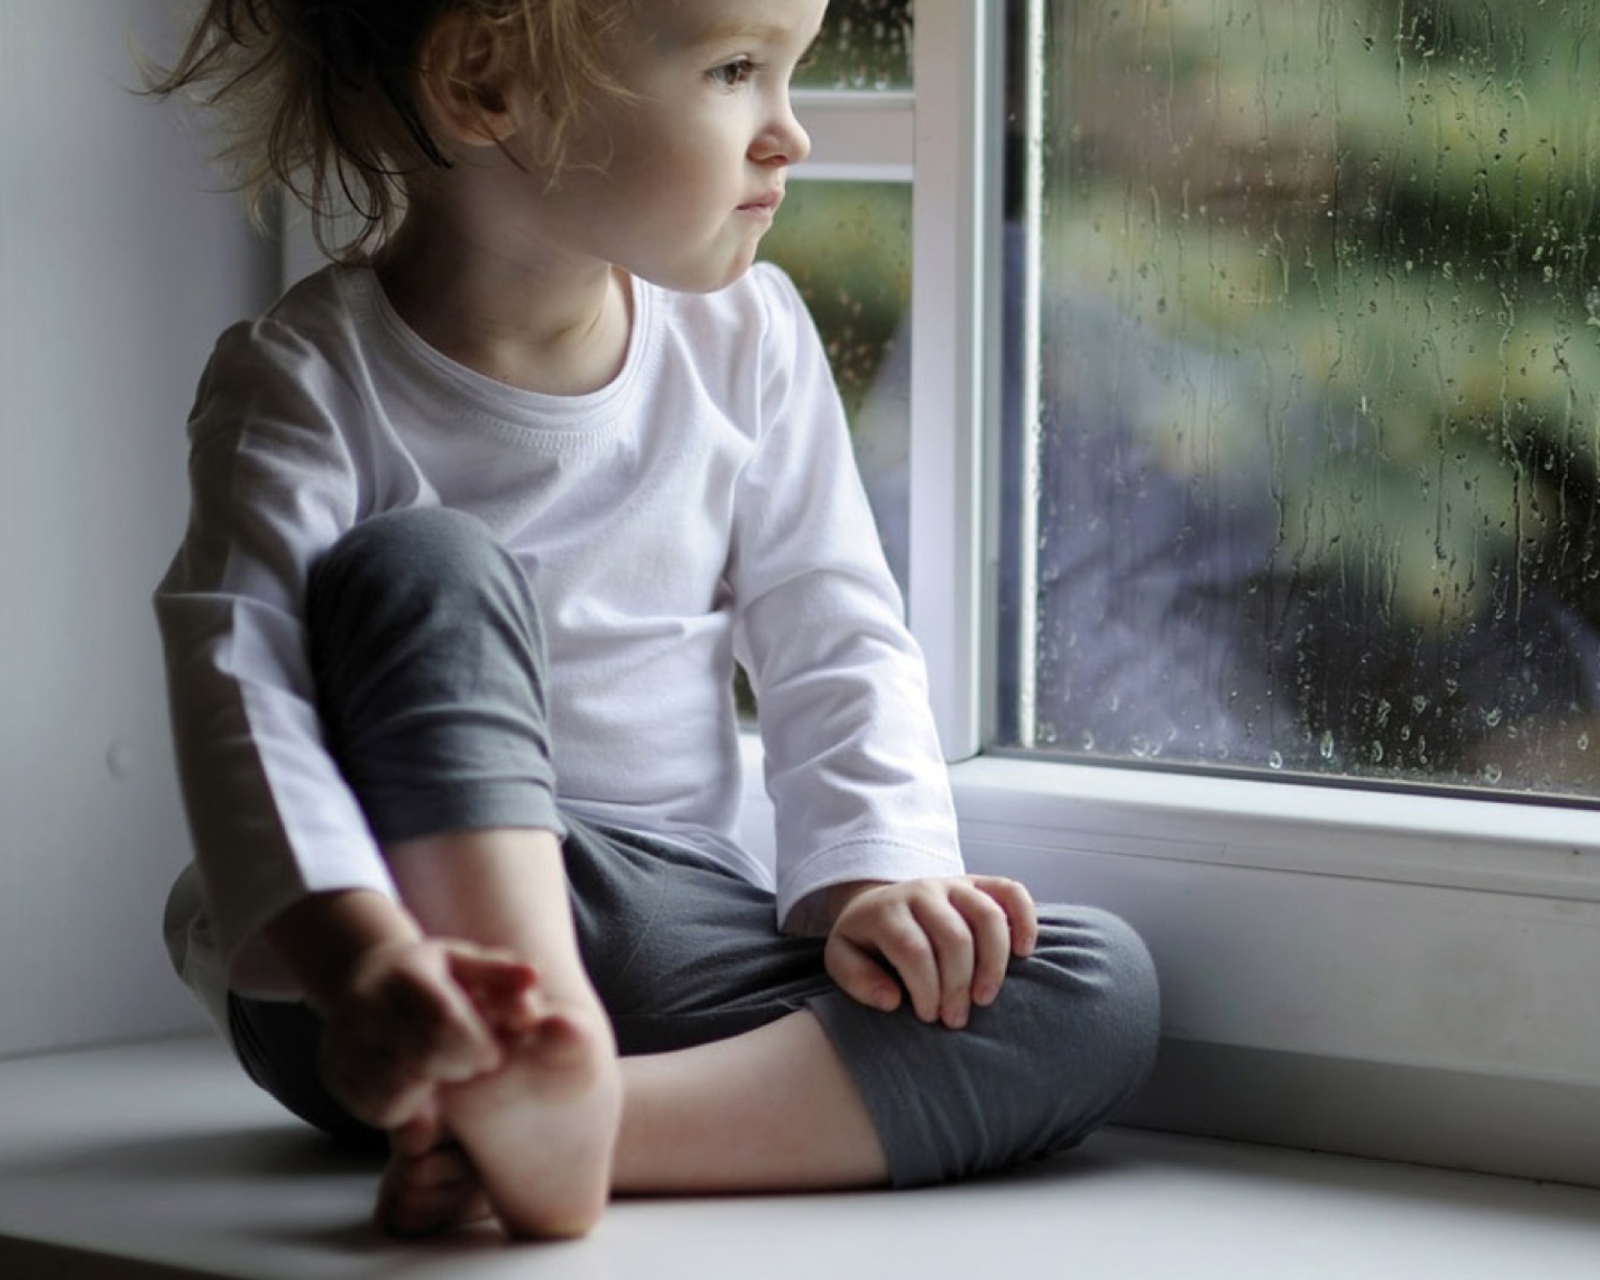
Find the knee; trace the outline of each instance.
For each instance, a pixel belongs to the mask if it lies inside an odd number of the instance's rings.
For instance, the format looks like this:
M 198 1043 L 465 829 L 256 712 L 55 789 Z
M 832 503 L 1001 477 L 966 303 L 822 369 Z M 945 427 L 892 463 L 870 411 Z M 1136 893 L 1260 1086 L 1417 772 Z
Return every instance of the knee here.
M 307 587 L 306 610 L 314 645 L 325 639 L 337 644 L 375 628 L 403 632 L 430 619 L 508 618 L 518 629 L 542 640 L 541 628 L 531 589 L 519 564 L 476 517 L 448 508 L 431 507 L 384 512 L 364 520 L 345 533 L 312 568 Z
M 1048 1105 L 1052 1113 L 1053 1150 L 1072 1145 L 1121 1107 L 1144 1084 L 1154 1064 L 1159 1041 L 1160 1003 L 1156 969 L 1142 938 L 1120 918 L 1100 910 L 1078 907 L 1041 907 L 1039 941 L 1031 958 L 1016 966 L 1007 984 L 1019 979 L 1030 994 L 1014 1006 L 1020 1024 L 1015 1034 L 1027 1041 L 1041 1087 L 1058 1090 Z
M 326 742 L 381 840 L 388 842 L 469 827 L 524 824 L 500 819 L 509 813 L 545 816 L 553 784 L 548 727 L 544 640 L 530 582 L 520 566 L 476 517 L 432 507 L 387 513 L 362 522 L 335 544 L 312 574 L 306 601 L 309 661 Z
M 953 1034 L 919 1023 L 904 1009 L 896 1020 L 853 1006 L 843 995 L 819 1006 L 847 1060 L 870 1086 L 867 1090 L 896 1185 L 914 1185 L 998 1169 L 1045 1157 L 1073 1146 L 1108 1119 L 1142 1086 L 1153 1064 L 1158 1040 L 1159 1004 L 1154 967 L 1141 938 L 1120 919 L 1095 909 L 1042 907 L 1040 937 L 1032 956 L 1012 962 L 996 1003 L 974 1012 L 967 1031 Z
M 313 602 L 337 598 L 358 597 L 364 602 L 420 590 L 431 596 L 454 583 L 469 582 L 500 571 L 506 555 L 479 520 L 460 511 L 437 507 L 395 510 L 377 514 L 350 528 L 313 566 L 308 585 Z
M 1040 980 L 1074 996 L 1087 1010 L 1101 1034 L 1108 1067 L 1115 1065 L 1114 1073 L 1131 1082 L 1130 1089 L 1141 1083 L 1153 1064 L 1159 1038 L 1160 1014 L 1159 984 L 1154 963 L 1144 940 L 1120 917 L 1098 909 L 1079 907 L 1042 907 L 1040 937 L 1034 956 L 1040 961 Z

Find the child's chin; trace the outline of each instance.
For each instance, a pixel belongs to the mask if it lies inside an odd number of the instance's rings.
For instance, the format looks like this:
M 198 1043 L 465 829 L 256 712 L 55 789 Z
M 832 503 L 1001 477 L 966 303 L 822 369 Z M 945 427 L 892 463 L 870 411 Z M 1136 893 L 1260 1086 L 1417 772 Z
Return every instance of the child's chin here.
M 652 280 L 656 285 L 683 293 L 711 294 L 729 287 L 745 275 L 754 264 L 756 254 L 752 252 L 735 259 L 674 272 L 665 277 Z

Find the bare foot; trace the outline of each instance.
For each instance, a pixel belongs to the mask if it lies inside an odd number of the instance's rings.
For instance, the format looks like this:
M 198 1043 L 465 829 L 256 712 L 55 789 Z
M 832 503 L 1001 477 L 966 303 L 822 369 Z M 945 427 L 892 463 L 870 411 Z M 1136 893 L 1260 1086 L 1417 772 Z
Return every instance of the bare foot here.
M 534 1027 L 509 1046 L 506 1066 L 488 1077 L 440 1090 L 444 1119 L 464 1149 L 496 1217 L 513 1237 L 558 1238 L 584 1235 L 596 1224 L 610 1196 L 613 1155 L 621 1116 L 621 1080 L 611 1028 L 597 1005 L 572 1012 L 542 1012 Z
M 464 1149 L 433 1120 L 413 1123 L 391 1134 L 391 1157 L 380 1184 L 375 1215 L 380 1226 L 394 1235 L 410 1237 L 438 1234 L 489 1219 L 494 1214 L 479 1177 Z

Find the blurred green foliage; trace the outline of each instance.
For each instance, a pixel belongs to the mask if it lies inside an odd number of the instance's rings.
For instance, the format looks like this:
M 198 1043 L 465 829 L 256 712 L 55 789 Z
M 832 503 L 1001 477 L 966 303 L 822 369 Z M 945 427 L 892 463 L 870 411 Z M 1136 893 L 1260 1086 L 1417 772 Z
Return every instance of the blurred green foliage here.
M 1283 454 L 1305 469 L 1283 476 L 1286 526 L 1300 530 L 1302 565 L 1367 553 L 1393 562 L 1399 606 L 1430 625 L 1457 626 L 1476 615 L 1492 567 L 1518 558 L 1594 553 L 1573 545 L 1567 510 L 1579 486 L 1587 503 L 1600 469 L 1599 289 L 1592 252 L 1600 227 L 1600 14 L 1592 3 L 1366 0 L 1174 0 L 1136 5 L 1094 0 L 1077 6 L 1067 164 L 1060 167 L 1059 264 L 1075 281 L 1108 260 L 1119 301 L 1161 331 L 1259 360 L 1280 410 L 1288 394 L 1316 394 L 1337 418 L 1360 419 L 1372 448 Z M 1248 456 L 1261 445 L 1261 422 L 1217 417 L 1204 425 L 1205 452 Z M 1470 514 L 1440 502 L 1477 484 Z
M 847 411 L 854 422 L 876 383 L 882 362 L 897 334 L 910 298 L 911 190 L 906 184 L 885 183 L 794 181 L 778 220 L 762 245 L 761 256 L 783 267 L 798 286 L 821 332 Z
M 821 35 L 812 50 L 812 56 L 797 81 L 805 88 L 873 90 L 910 88 L 912 81 L 912 6 L 909 0 L 831 0 Z
M 1056 0 L 1053 31 L 1047 256 L 1053 293 L 1094 291 L 1192 354 L 1248 371 L 1254 394 L 1239 412 L 1209 409 L 1143 423 L 1154 447 L 1180 474 L 1253 476 L 1278 517 L 1274 569 L 1314 591 L 1318 582 L 1357 583 L 1378 625 L 1421 645 L 1505 623 L 1508 642 L 1528 593 L 1546 589 L 1600 633 L 1600 13 L 1594 0 Z M 1594 789 L 1596 764 L 1529 762 L 1555 790 Z M 1390 768 L 1408 757 L 1396 717 L 1360 726 Z M 1591 692 L 1570 702 L 1571 739 L 1587 745 L 1595 709 Z M 1471 748 L 1454 765 L 1471 771 Z M 1379 688 L 1370 703 L 1393 705 Z

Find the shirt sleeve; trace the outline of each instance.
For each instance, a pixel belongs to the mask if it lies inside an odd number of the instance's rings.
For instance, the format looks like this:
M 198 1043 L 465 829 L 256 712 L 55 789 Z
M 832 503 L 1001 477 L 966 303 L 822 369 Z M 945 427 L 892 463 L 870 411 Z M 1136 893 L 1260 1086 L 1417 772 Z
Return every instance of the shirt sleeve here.
M 929 705 L 925 663 L 903 620 L 903 605 L 884 558 L 856 466 L 843 412 L 819 337 L 793 284 L 773 267 L 761 267 L 770 318 L 761 344 L 762 422 L 755 452 L 739 479 L 730 579 L 737 611 L 735 647 L 756 694 L 769 791 L 776 811 L 778 917 L 787 928 L 797 905 L 827 886 L 860 879 L 895 880 L 961 873 L 962 867 L 948 776 Z
M 184 542 L 153 599 L 165 654 L 172 725 L 180 781 L 212 927 L 234 987 L 255 994 L 292 994 L 292 982 L 260 937 L 261 926 L 308 893 L 345 888 L 395 889 L 358 805 L 324 746 L 315 707 L 303 621 L 304 588 L 309 565 L 357 519 L 361 486 L 338 421 L 356 411 L 355 394 L 329 363 L 288 330 L 266 319 L 224 333 L 203 376 L 189 425 L 191 510 Z

